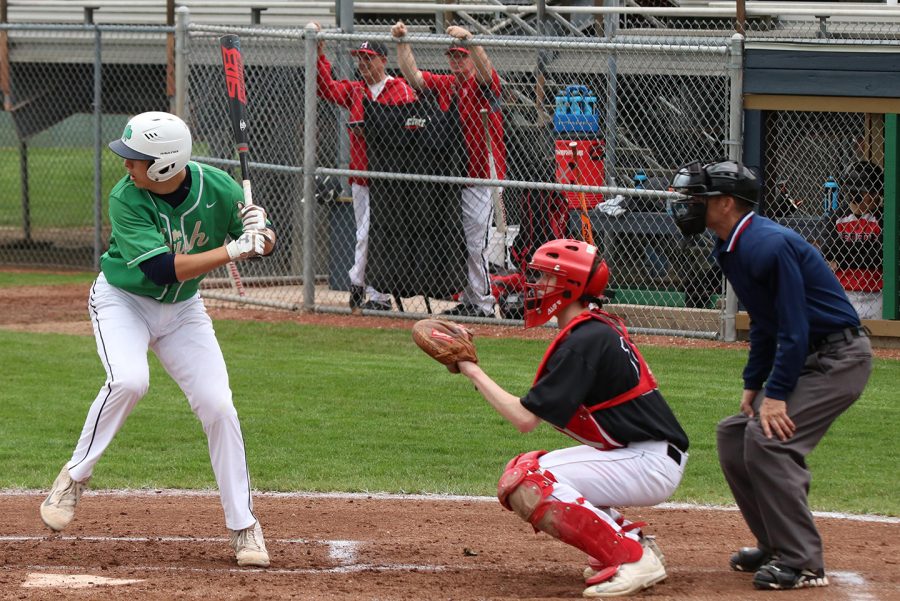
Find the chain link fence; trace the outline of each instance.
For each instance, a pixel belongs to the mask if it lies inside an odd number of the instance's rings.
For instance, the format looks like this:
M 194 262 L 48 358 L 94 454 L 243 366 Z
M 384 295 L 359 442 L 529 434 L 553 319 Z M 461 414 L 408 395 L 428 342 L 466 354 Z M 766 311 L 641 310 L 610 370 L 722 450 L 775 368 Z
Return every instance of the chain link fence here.
M 428 72 L 428 87 L 410 90 L 398 80 L 372 92 L 361 82 L 374 62 L 361 45 L 384 46 L 386 75 L 402 77 L 396 44 L 389 32 L 395 16 L 364 15 L 352 35 L 326 28 L 315 36 L 297 28 L 187 26 L 179 28 L 3 25 L 9 36 L 10 88 L 0 122 L 0 264 L 94 268 L 109 236 L 104 197 L 123 173 L 119 159 L 104 149 L 131 115 L 148 110 L 183 111 L 194 134 L 194 159 L 238 173 L 225 99 L 217 37 L 225 33 L 241 34 L 249 101 L 251 172 L 255 199 L 268 209 L 280 238 L 275 256 L 238 264 L 245 294 L 242 298 L 225 268 L 204 280 L 206 298 L 284 308 L 413 317 L 450 310 L 463 319 L 519 320 L 522 312 L 522 266 L 534 249 L 551 237 L 591 235 L 612 269 L 609 309 L 624 316 L 637 331 L 721 337 L 727 288 L 710 255 L 713 238 L 683 239 L 664 211 L 668 183 L 678 166 L 695 159 L 740 158 L 739 117 L 740 68 L 733 69 L 733 17 L 660 13 L 658 9 L 623 15 L 552 11 L 544 18 L 499 12 L 457 13 L 456 22 L 472 30 L 498 76 L 492 85 L 470 88 L 461 96 L 452 76 L 460 61 L 448 54 L 447 15 L 407 15 L 407 39 L 419 70 Z M 819 243 L 849 291 L 860 293 L 857 310 L 877 312 L 874 287 L 875 274 L 860 275 L 861 265 L 881 255 L 880 209 L 857 214 L 862 202 L 878 204 L 883 197 L 883 176 L 866 190 L 850 175 L 864 163 L 884 168 L 884 117 L 870 114 L 767 111 L 763 211 Z M 879 21 L 801 15 L 776 17 L 749 15 L 745 24 L 747 39 L 897 45 L 896 29 Z M 180 60 L 185 76 L 179 88 L 173 65 Z M 487 128 L 478 109 L 487 109 Z

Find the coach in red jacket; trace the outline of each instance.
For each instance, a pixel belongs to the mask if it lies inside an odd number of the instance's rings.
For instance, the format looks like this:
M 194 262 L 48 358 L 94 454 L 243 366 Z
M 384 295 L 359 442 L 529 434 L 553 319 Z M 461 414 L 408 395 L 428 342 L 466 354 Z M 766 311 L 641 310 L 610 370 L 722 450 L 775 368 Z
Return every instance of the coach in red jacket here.
M 364 41 L 350 53 L 357 60 L 357 68 L 362 80 L 336 80 L 332 78 L 331 65 L 324 53 L 324 41 L 318 44 L 317 81 L 317 94 L 321 98 L 350 110 L 348 125 L 350 142 L 350 158 L 349 169 L 354 170 L 368 170 L 365 139 L 359 126 L 363 119 L 363 98 L 389 105 L 397 105 L 416 101 L 416 94 L 406 81 L 386 74 L 386 48 L 384 44 L 374 41 Z M 365 286 L 365 275 L 370 217 L 369 187 L 366 178 L 350 177 L 356 228 L 356 242 L 353 266 L 349 272 L 350 280 L 350 308 L 389 311 L 392 307 L 389 295 Z M 363 301 L 367 293 L 369 301 Z M 315 28 L 320 29 L 318 24 L 314 23 Z

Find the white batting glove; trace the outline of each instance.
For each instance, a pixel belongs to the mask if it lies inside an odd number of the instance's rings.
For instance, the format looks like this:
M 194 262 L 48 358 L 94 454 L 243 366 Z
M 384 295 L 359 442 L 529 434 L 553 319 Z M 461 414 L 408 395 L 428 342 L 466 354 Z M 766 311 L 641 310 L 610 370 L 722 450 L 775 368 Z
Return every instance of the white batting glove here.
M 460 26 L 452 25 L 447 28 L 446 33 L 450 36 L 462 40 L 468 40 L 473 37 L 472 33 L 466 29 Z
M 265 246 L 270 237 L 266 231 L 262 230 L 248 230 L 237 239 L 230 242 L 225 246 L 226 250 L 231 261 L 238 261 L 263 255 L 265 250 Z
M 240 211 L 240 215 L 243 223 L 243 228 L 245 232 L 252 230 L 261 230 L 266 228 L 267 213 L 263 207 L 254 204 L 243 207 Z

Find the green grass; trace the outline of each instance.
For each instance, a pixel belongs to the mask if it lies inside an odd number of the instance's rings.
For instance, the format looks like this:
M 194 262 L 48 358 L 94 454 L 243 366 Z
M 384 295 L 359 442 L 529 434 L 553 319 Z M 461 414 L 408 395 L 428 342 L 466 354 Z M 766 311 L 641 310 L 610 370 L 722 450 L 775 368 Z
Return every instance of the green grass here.
M 59 284 L 75 284 L 92 282 L 98 275 L 94 272 L 90 272 L 74 271 L 70 273 L 29 271 L 27 272 L 16 272 L 0 271 L 0 288 L 6 287 L 48 285 Z
M 504 463 L 513 455 L 530 449 L 570 447 L 574 442 L 546 426 L 523 436 L 493 412 L 466 380 L 437 366 L 413 345 L 406 330 L 338 329 L 294 324 L 220 321 L 215 325 L 229 366 L 235 403 L 240 413 L 254 487 L 265 490 L 425 492 L 492 495 Z M 0 466 L 0 487 L 46 488 L 73 449 L 90 403 L 104 379 L 92 337 L 0 332 L 0 363 L 7 367 L 0 395 Z M 900 417 L 893 389 L 900 378 L 900 362 L 878 361 L 866 394 L 836 424 L 808 461 L 814 473 L 811 502 L 815 509 L 900 515 L 900 490 L 896 477 L 896 424 Z M 203 432 L 179 390 L 152 357 L 150 393 L 138 405 L 94 472 L 93 486 L 100 488 L 147 487 L 214 488 Z M 691 454 L 684 481 L 672 500 L 721 504 L 733 502 L 715 460 L 715 422 L 737 410 L 744 351 L 644 347 L 665 394 L 691 438 Z M 522 394 L 528 387 L 546 343 L 503 338 L 486 338 L 478 341 L 484 369 L 512 393 Z
M 29 205 L 32 228 L 55 228 L 92 227 L 94 216 L 94 156 L 91 148 L 53 148 L 31 147 L 28 154 L 29 184 Z M 22 207 L 19 152 L 17 148 L 0 147 L 0 189 L 3 193 L 0 197 L 0 227 L 20 227 L 22 223 Z M 113 186 L 125 173 L 121 160 L 110 152 L 103 152 L 102 157 L 102 172 L 101 195 L 104 207 L 102 212 L 106 221 L 106 196 Z M 54 174 L 48 177 L 39 177 L 38 174 Z
M 29 189 L 29 208 L 32 229 L 93 227 L 95 195 L 94 186 L 94 149 L 89 146 L 55 147 L 33 146 L 28 149 Z M 20 157 L 18 147 L 0 146 L 0 208 L 0 227 L 22 227 L 23 219 Z M 107 200 L 110 191 L 126 172 L 121 158 L 104 148 L 101 153 L 101 192 L 103 221 L 108 225 Z M 202 154 L 209 151 L 204 144 L 197 143 L 194 148 L 194 154 Z M 53 174 L 48 177 L 39 177 L 38 174 Z M 122 126 L 117 126 L 117 133 Z

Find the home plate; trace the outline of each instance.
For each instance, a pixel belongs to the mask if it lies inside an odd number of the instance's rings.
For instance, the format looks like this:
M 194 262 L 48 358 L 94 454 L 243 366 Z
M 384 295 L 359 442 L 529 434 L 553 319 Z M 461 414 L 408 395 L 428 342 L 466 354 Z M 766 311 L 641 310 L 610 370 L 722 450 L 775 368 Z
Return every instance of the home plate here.
M 98 586 L 115 586 L 132 584 L 142 582 L 140 579 L 117 579 L 85 574 L 82 575 L 39 573 L 30 573 L 21 587 L 32 588 L 59 588 L 76 589 L 93 587 Z

